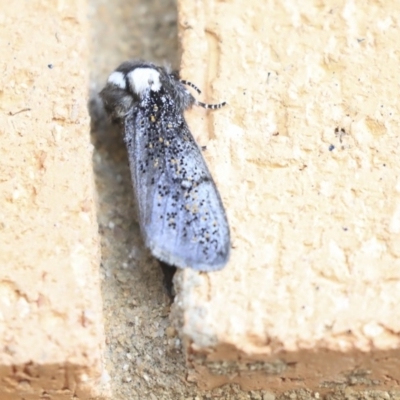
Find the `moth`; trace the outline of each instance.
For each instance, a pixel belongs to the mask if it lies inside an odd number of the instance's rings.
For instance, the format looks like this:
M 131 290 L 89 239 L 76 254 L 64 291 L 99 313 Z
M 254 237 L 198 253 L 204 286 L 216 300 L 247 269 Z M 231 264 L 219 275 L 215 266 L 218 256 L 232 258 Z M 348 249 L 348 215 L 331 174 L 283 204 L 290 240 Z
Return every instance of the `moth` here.
M 166 264 L 180 268 L 190 268 L 200 271 L 213 271 L 222 269 L 228 261 L 230 250 L 230 230 L 221 198 L 200 150 L 193 137 L 184 118 L 184 111 L 195 105 L 211 109 L 221 108 L 225 103 L 210 105 L 197 101 L 185 86 L 190 86 L 200 92 L 192 83 L 178 79 L 178 74 L 149 62 L 137 61 L 130 61 L 122 63 L 109 77 L 106 85 L 100 94 L 106 111 L 112 120 L 120 124 L 127 148 L 135 198 L 138 206 L 140 228 L 145 244 L 150 250 L 153 256 Z

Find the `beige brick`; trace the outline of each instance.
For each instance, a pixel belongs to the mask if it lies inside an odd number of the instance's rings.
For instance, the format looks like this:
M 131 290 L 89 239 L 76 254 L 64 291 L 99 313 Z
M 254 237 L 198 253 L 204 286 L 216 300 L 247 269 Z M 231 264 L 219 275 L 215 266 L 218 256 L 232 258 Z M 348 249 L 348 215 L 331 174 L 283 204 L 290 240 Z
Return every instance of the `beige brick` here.
M 99 397 L 107 393 L 106 374 L 103 370 L 102 353 L 104 340 L 99 282 L 99 251 L 91 160 L 92 154 L 87 107 L 88 83 L 88 62 L 86 2 L 82 0 L 68 2 L 28 1 L 19 0 L 2 4 L 0 15 L 1 66 L 0 83 L 1 91 L 0 114 L 0 203 L 0 396 L 1 400 L 46 398 L 65 399 L 75 396 L 80 399 Z
M 215 112 L 195 110 L 187 117 L 200 144 L 207 144 L 205 155 L 221 192 L 231 223 L 233 243 L 232 260 L 224 271 L 207 275 L 187 272 L 176 277 L 180 287 L 175 309 L 181 313 L 190 379 L 204 389 L 237 382 L 245 390 L 268 389 L 277 393 L 295 388 L 312 389 L 320 393 L 337 389 L 350 390 L 399 388 L 398 279 L 399 250 L 397 160 L 399 116 L 397 73 L 399 62 L 396 27 L 399 19 L 395 1 L 366 6 L 363 2 L 326 4 L 316 3 L 236 2 L 180 2 L 180 19 L 183 53 L 182 75 L 203 89 L 202 101 L 228 101 L 229 107 Z M 88 136 L 86 2 L 17 2 L 3 5 L 0 15 L 0 40 L 2 44 L 0 120 L 1 181 L 0 286 L 0 399 L 71 398 L 105 397 L 109 395 L 101 359 L 103 332 L 98 277 L 98 238 L 93 198 L 91 152 Z M 152 338 L 153 348 L 142 348 L 145 329 L 159 326 L 145 317 L 133 337 L 142 363 L 149 361 L 154 369 L 143 368 L 134 357 L 126 374 L 122 365 L 114 366 L 118 374 L 137 382 L 136 387 L 123 380 L 125 398 L 167 391 L 164 397 L 180 398 L 177 393 L 193 393 L 193 387 L 185 384 L 184 377 L 171 374 L 173 363 Z M 112 318 L 131 297 L 130 291 L 117 308 L 110 304 L 110 324 L 123 334 L 115 336 L 128 352 L 133 329 Z M 107 60 L 109 53 L 101 53 L 99 69 L 108 71 L 117 65 Z M 240 398 L 236 389 L 213 391 L 223 398 Z M 116 49 L 129 44 L 108 39 Z M 271 392 L 261 398 L 274 398 Z
M 229 265 L 221 272 L 205 274 L 188 271 L 178 277 L 180 288 L 175 310 L 182 313 L 182 328 L 190 371 L 189 379 L 208 389 L 227 383 L 238 383 L 245 389 L 271 389 L 278 392 L 303 387 L 320 392 L 350 386 L 354 389 L 398 389 L 400 378 L 400 170 L 398 161 L 400 114 L 398 67 L 400 63 L 398 32 L 400 11 L 396 0 L 383 3 L 349 2 L 212 1 L 201 2 L 179 1 L 179 18 L 183 52 L 183 77 L 188 70 L 192 80 L 205 90 L 205 101 L 228 101 L 228 107 L 208 114 L 200 109 L 190 113 L 189 122 L 200 143 L 208 145 L 205 154 L 225 204 L 231 225 L 233 249 Z

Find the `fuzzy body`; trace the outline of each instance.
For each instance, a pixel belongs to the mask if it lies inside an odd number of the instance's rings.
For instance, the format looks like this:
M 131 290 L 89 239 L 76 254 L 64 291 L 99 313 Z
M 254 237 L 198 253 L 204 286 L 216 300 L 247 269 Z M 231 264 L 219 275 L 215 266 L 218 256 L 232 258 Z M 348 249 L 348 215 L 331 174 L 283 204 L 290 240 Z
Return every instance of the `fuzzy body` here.
M 218 192 L 200 151 L 191 134 L 184 118 L 183 112 L 197 102 L 176 75 L 163 68 L 150 63 L 138 62 L 128 62 L 123 64 L 111 75 L 105 89 L 100 93 L 106 109 L 112 119 L 122 123 L 127 147 L 135 195 L 138 203 L 140 228 L 146 245 L 155 257 L 164 262 L 180 268 L 191 268 L 202 271 L 220 270 L 226 263 L 229 257 L 230 243 L 230 232 L 224 209 Z

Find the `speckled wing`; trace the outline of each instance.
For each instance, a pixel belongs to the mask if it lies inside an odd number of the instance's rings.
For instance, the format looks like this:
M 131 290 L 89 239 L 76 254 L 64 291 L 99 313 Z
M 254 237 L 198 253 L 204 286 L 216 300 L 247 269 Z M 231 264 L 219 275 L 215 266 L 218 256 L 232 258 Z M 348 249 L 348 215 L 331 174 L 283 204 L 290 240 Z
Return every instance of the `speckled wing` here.
M 125 119 L 124 128 L 133 183 L 138 205 L 141 229 L 147 246 L 155 257 L 171 265 L 181 268 L 191 268 L 202 271 L 211 271 L 221 269 L 229 259 L 230 239 L 229 228 L 222 202 L 201 153 L 190 132 L 182 114 L 176 112 L 174 102 L 164 90 L 157 92 L 150 92 L 132 110 Z

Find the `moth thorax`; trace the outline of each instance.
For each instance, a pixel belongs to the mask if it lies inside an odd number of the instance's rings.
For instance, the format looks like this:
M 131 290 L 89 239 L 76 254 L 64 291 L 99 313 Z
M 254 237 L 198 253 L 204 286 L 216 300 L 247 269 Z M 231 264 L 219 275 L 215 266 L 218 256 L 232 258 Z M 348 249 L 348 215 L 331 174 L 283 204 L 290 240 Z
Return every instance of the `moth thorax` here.
M 126 89 L 126 84 L 125 77 L 123 73 L 118 71 L 114 71 L 108 78 L 107 82 L 116 86 L 122 89 Z
M 140 96 L 148 89 L 152 91 L 159 91 L 161 87 L 160 76 L 159 72 L 152 68 L 135 68 L 133 71 L 129 72 L 127 76 L 131 87 L 134 92 Z

